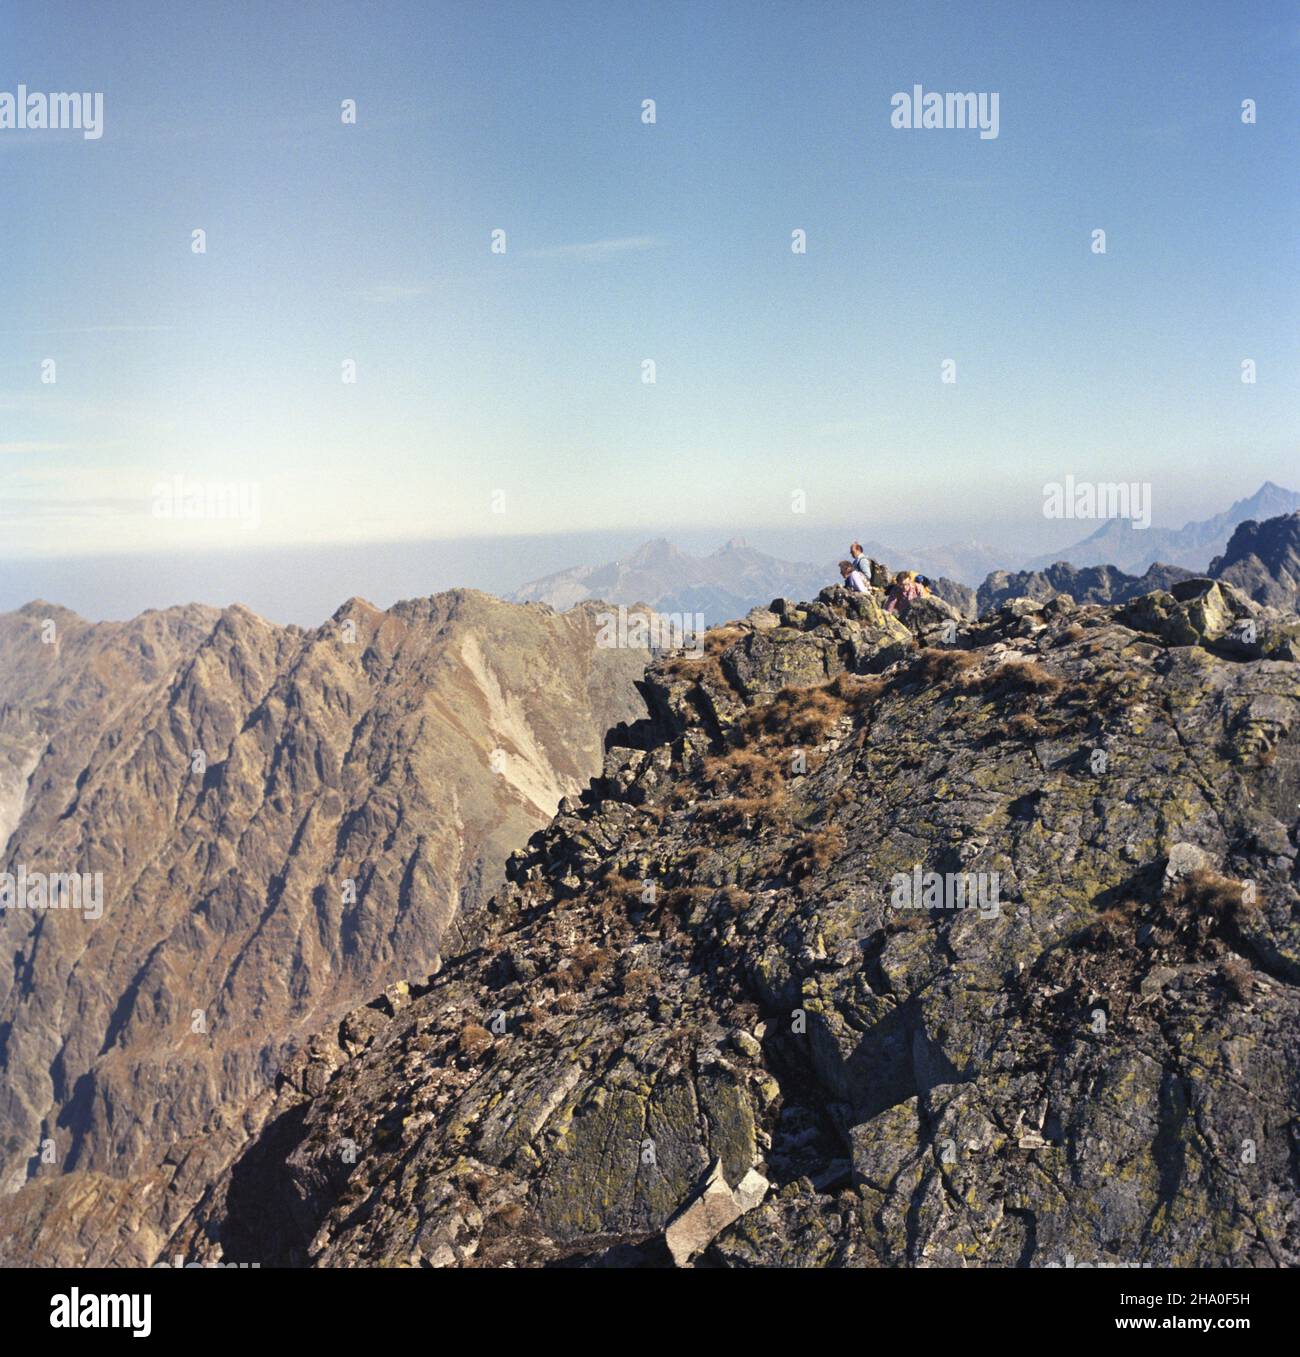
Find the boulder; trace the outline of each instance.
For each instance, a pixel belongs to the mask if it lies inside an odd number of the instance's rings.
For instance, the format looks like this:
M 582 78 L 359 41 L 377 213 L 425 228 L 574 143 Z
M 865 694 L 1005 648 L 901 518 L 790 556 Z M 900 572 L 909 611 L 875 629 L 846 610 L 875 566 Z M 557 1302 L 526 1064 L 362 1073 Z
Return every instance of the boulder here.
M 665 1241 L 676 1266 L 684 1266 L 724 1229 L 743 1213 L 722 1173 L 721 1161 L 716 1161 L 701 1191 L 669 1224 L 665 1231 Z

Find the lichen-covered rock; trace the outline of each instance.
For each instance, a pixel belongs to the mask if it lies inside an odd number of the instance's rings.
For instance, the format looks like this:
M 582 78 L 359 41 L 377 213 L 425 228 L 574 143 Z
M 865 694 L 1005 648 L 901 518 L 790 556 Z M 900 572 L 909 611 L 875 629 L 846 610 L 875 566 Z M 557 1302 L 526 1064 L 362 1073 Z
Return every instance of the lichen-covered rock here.
M 703 656 L 657 660 L 645 680 L 650 712 L 573 813 L 560 816 L 510 862 L 509 882 L 467 926 L 465 947 L 400 1008 L 314 1092 L 286 1079 L 264 1133 L 172 1235 L 169 1254 L 293 1264 L 671 1266 L 664 1230 L 693 1204 L 714 1163 L 733 1197 L 751 1172 L 771 1183 L 761 1200 L 679 1260 L 702 1266 L 1045 1266 L 1078 1263 L 1270 1266 L 1300 1265 L 1296 1129 L 1300 1122 L 1300 895 L 1300 667 L 1223 649 L 1239 599 L 1219 586 L 1113 608 L 1013 599 L 943 646 L 897 636 L 838 591 L 711 634 Z

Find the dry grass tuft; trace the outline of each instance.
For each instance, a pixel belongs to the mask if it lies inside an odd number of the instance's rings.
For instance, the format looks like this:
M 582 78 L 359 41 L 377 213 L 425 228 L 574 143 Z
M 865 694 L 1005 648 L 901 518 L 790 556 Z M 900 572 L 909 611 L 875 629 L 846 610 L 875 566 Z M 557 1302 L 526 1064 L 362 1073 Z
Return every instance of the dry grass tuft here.
M 927 683 L 943 683 L 968 673 L 979 664 L 979 657 L 968 651 L 928 648 L 919 652 L 911 667 L 911 676 Z
M 846 841 L 844 831 L 837 826 L 827 826 L 808 833 L 785 858 L 784 871 L 790 881 L 797 883 L 811 877 L 821 875 L 835 862 L 845 849 Z
M 1240 922 L 1245 915 L 1258 912 L 1262 907 L 1248 883 L 1230 878 L 1206 868 L 1199 868 L 1183 879 L 1178 888 L 1178 901 L 1196 912 L 1224 921 Z
M 991 692 L 999 689 L 1046 694 L 1054 694 L 1062 689 L 1063 681 L 1033 659 L 1015 659 L 1002 662 L 977 685 L 983 692 Z
M 492 1046 L 494 1041 L 491 1033 L 481 1025 L 474 1023 L 467 1023 L 462 1028 L 458 1037 L 458 1047 L 462 1054 L 472 1060 L 476 1060 Z
M 1246 1002 L 1250 999 L 1253 987 L 1252 973 L 1250 967 L 1240 958 L 1235 956 L 1226 960 L 1220 967 L 1220 977 L 1228 993 L 1238 1002 Z

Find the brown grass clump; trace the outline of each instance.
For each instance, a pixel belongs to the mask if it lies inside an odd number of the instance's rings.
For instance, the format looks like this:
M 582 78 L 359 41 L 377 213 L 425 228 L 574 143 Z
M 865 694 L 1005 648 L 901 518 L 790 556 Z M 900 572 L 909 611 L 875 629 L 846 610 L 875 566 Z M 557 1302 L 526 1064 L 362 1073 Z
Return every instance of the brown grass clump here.
M 706 759 L 703 770 L 704 779 L 713 791 L 736 790 L 751 796 L 764 797 L 774 792 L 782 785 L 781 759 L 774 754 L 761 752 L 751 747 L 736 747 L 722 755 Z
M 1036 661 L 1028 659 L 1013 659 L 999 664 L 979 685 L 986 693 L 1001 688 L 1044 694 L 1054 694 L 1062 688 L 1063 681 Z
M 816 744 L 826 739 L 847 711 L 847 702 L 832 691 L 831 685 L 814 688 L 785 688 L 778 692 L 772 701 L 747 713 L 744 728 L 749 735 L 781 734 L 788 744 Z
M 1196 912 L 1224 921 L 1240 922 L 1244 915 L 1259 912 L 1262 903 L 1247 888 L 1247 883 L 1227 877 L 1206 868 L 1199 868 L 1188 875 L 1179 885 L 1178 900 Z
M 1028 740 L 1039 738 L 1047 734 L 1046 728 L 1032 715 L 1025 713 L 1021 713 L 1012 717 L 1006 724 L 1007 731 L 1012 735 L 1018 738 Z
M 827 826 L 818 830 L 809 832 L 785 859 L 784 870 L 788 878 L 796 883 L 811 877 L 823 874 L 844 851 L 846 844 L 845 832 L 837 826 Z
M 1053 645 L 1060 647 L 1071 644 L 1080 640 L 1086 635 L 1086 629 L 1078 623 L 1074 623 L 1064 629 L 1056 639 Z
M 597 977 L 609 967 L 613 959 L 612 953 L 608 949 L 596 947 L 586 942 L 577 944 L 570 956 L 572 967 L 584 977 L 589 979 Z
M 920 651 L 911 668 L 911 675 L 927 683 L 944 683 L 966 673 L 979 665 L 979 658 L 970 652 L 937 648 L 928 648 Z
M 626 1011 L 644 1002 L 654 980 L 654 973 L 646 967 L 630 969 L 622 976 L 621 993 L 614 999 L 614 1007 L 620 1011 Z
M 862 708 L 872 705 L 888 690 L 889 684 L 887 680 L 879 676 L 860 676 L 851 674 L 846 671 L 838 675 L 829 686 L 830 693 L 851 707 Z
M 704 637 L 701 654 L 687 654 L 672 656 L 661 662 L 660 669 L 664 674 L 696 682 L 707 680 L 717 686 L 726 686 L 726 677 L 721 667 L 720 658 L 723 652 L 736 641 L 746 634 L 743 628 L 732 626 L 711 629 Z
M 722 626 L 711 629 L 706 633 L 703 648 L 706 656 L 718 656 L 726 649 L 746 635 L 746 629 L 738 626 Z
M 462 1028 L 458 1037 L 458 1047 L 462 1054 L 472 1060 L 476 1060 L 493 1045 L 494 1040 L 491 1033 L 478 1023 L 467 1023 Z
M 764 796 L 734 797 L 700 806 L 697 815 L 703 822 L 716 824 L 720 828 L 742 828 L 751 822 L 755 827 L 765 825 L 775 828 L 783 827 L 789 821 L 789 802 L 787 792 L 782 788 Z
M 1220 978 L 1229 994 L 1238 1002 L 1248 1002 L 1253 988 L 1251 968 L 1240 958 L 1235 956 L 1226 960 L 1220 968 Z

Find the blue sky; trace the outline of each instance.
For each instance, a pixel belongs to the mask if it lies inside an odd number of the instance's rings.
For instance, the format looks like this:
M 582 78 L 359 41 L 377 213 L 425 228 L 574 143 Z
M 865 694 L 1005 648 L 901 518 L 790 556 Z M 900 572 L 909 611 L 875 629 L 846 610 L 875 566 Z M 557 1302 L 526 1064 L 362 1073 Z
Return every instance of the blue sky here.
M 577 531 L 788 530 L 793 491 L 804 492 L 808 523 L 853 522 L 865 538 L 916 524 L 983 537 L 1041 528 L 1042 485 L 1060 478 L 1149 480 L 1158 525 L 1212 514 L 1268 478 L 1295 486 L 1300 357 L 1296 261 L 1299 16 L 1290 4 L 521 4 L 0 4 L 0 89 L 103 91 L 105 133 L 0 130 L 6 207 L 0 281 L 0 556 Z M 927 91 L 997 91 L 1001 132 L 892 129 L 889 99 L 919 82 Z M 244 481 L 258 486 L 257 521 L 166 522 L 152 512 L 155 485 L 179 476 L 192 483 Z M 357 100 L 357 125 L 340 122 L 341 100 Z M 1257 100 L 1258 123 L 1241 123 L 1244 98 Z M 807 254 L 790 252 L 793 229 L 807 231 Z M 1239 380 L 1244 358 L 1258 363 L 1256 385 Z M 1107 231 L 1106 255 L 1089 250 L 1095 228 Z M 44 359 L 57 360 L 57 383 L 40 382 Z M 190 251 L 194 228 L 207 232 L 207 254 Z M 508 233 L 504 256 L 488 249 L 496 228 Z M 957 361 L 956 385 L 939 381 L 946 358 Z

